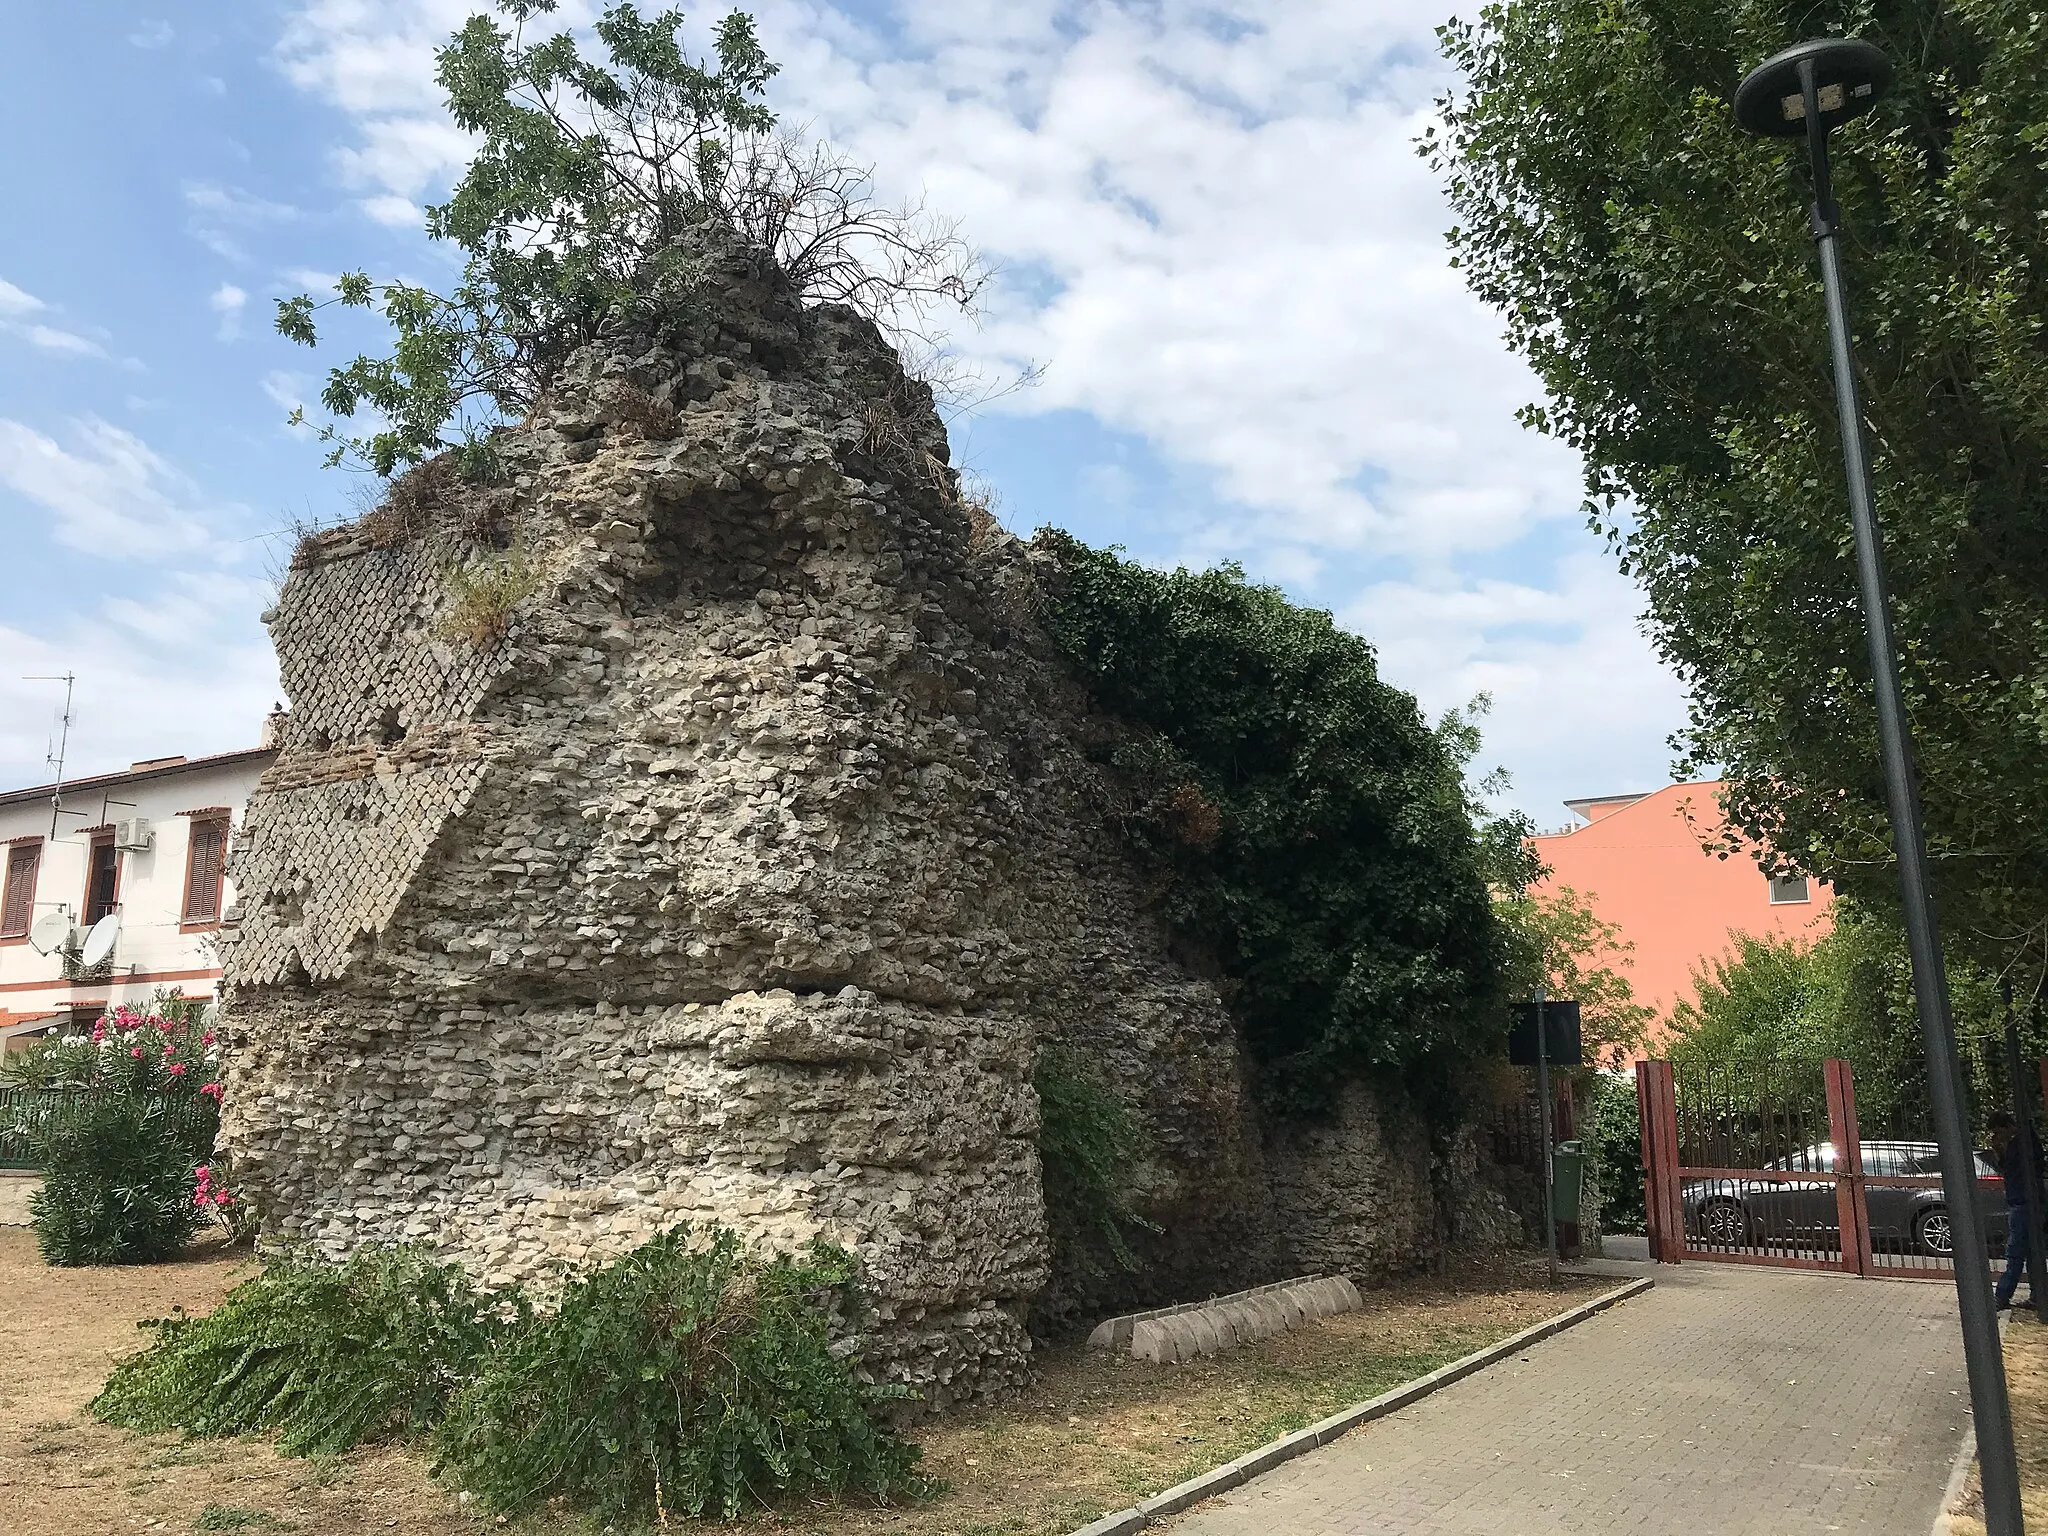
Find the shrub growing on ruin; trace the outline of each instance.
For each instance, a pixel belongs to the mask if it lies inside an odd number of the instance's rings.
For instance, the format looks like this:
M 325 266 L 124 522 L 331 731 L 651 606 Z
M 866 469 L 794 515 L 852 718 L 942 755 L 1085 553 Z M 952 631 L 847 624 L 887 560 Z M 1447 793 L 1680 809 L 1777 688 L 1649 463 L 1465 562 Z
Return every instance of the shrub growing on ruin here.
M 529 40 L 528 25 L 555 0 L 496 0 L 509 25 L 475 14 L 435 56 L 453 124 L 479 147 L 446 203 L 427 209 L 427 233 L 458 244 L 467 260 L 452 293 L 345 273 L 327 301 L 303 294 L 279 302 L 277 330 L 308 346 L 317 341 L 315 311 L 327 304 L 380 309 L 397 336 L 389 356 L 362 355 L 330 373 L 321 402 L 338 419 L 369 409 L 383 424 L 364 438 L 326 428 L 331 464 L 356 459 L 384 475 L 454 447 L 467 477 L 487 477 L 495 470 L 489 424 L 527 414 L 575 347 L 624 328 L 661 334 L 705 313 L 707 283 L 722 248 L 760 257 L 805 298 L 847 304 L 903 339 L 929 338 L 930 313 L 971 307 L 987 273 L 954 228 L 916 206 L 890 207 L 876 200 L 867 170 L 829 148 L 780 135 L 761 97 L 774 73 L 745 12 L 730 13 L 713 30 L 713 59 L 693 59 L 681 44 L 682 12 L 642 16 L 630 3 L 608 7 L 592 29 L 606 57 L 586 60 L 569 32 Z
M 1178 933 L 1214 957 L 1274 1104 L 1297 1112 L 1325 1109 L 1342 1081 L 1363 1074 L 1412 1088 L 1426 1109 L 1454 1101 L 1444 1091 L 1472 1061 L 1499 1048 L 1504 944 L 1486 889 L 1487 856 L 1475 831 L 1456 754 L 1424 721 L 1412 696 L 1381 680 L 1371 646 L 1271 587 L 1251 584 L 1234 565 L 1200 573 L 1155 571 L 1050 531 L 1036 545 L 1051 561 L 1047 622 L 1105 711 L 1138 726 L 1108 753 L 1131 790 L 1125 829 L 1160 871 L 1160 911 Z
M 1049 1238 L 1056 1256 L 1083 1274 L 1099 1276 L 1112 1264 L 1127 1271 L 1140 1265 L 1127 1236 L 1134 1230 L 1159 1230 L 1136 1211 L 1130 1198 L 1136 1172 L 1142 1168 L 1151 1150 L 1143 1125 L 1087 1065 L 1071 1052 L 1052 1046 L 1040 1054 L 1033 1074 L 1040 1107 L 1039 1149 Z
M 214 1311 L 201 1318 L 175 1316 L 142 1324 L 156 1334 L 153 1345 L 122 1363 L 88 1407 L 105 1422 L 145 1431 L 180 1429 L 202 1437 L 277 1431 L 280 1449 L 291 1455 L 335 1454 L 363 1443 L 422 1434 L 441 1420 L 452 1392 L 474 1375 L 488 1349 L 525 1314 L 516 1297 L 497 1302 L 475 1288 L 457 1265 L 435 1264 L 417 1249 L 369 1246 L 341 1265 L 285 1258 L 233 1289 Z
M 516 606 L 538 588 L 540 580 L 524 550 L 517 547 L 450 568 L 442 578 L 451 602 L 436 623 L 436 631 L 445 638 L 458 639 L 481 651 L 497 643 L 508 631 Z
M 485 1362 L 480 1377 L 460 1394 L 437 1438 L 440 1463 L 494 1510 L 517 1511 L 558 1496 L 626 1525 L 676 1516 L 729 1518 L 775 1494 L 863 1492 L 882 1499 L 912 1487 L 917 1453 L 876 1420 L 875 1410 L 908 1389 L 863 1384 L 831 1340 L 831 1315 L 855 1305 L 850 1259 L 819 1244 L 800 1259 L 752 1257 L 729 1229 L 714 1229 L 699 1241 L 685 1226 L 662 1235 L 564 1290 L 557 1311 L 518 1328 Z

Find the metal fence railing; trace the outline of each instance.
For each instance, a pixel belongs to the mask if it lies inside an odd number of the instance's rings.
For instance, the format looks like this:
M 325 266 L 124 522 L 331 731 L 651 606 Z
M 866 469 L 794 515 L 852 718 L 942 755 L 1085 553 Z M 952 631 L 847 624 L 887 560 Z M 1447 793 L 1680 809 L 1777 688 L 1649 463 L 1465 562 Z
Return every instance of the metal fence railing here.
M 1653 1256 L 1836 1269 L 1858 1274 L 1937 1278 L 1953 1274 L 1956 1258 L 1937 1148 L 1924 1103 L 1881 1103 L 1860 1110 L 1849 1062 L 1827 1061 L 1645 1062 L 1637 1066 Z M 1986 1264 L 2002 1254 L 2005 1236 L 2003 1184 L 1981 1150 L 1973 1196 L 1988 1236 Z

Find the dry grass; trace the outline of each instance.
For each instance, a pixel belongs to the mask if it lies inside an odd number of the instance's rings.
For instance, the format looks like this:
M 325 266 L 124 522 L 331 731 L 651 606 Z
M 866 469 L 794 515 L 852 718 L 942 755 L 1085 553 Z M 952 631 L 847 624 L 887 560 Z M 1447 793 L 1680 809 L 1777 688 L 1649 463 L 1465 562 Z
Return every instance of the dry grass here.
M 745 1522 L 753 1531 L 839 1536 L 1054 1536 L 1557 1312 L 1606 1282 L 1578 1281 L 1571 1296 L 1545 1289 L 1540 1274 L 1517 1268 L 1418 1280 L 1368 1294 L 1367 1310 L 1189 1367 L 1153 1367 L 1064 1347 L 1046 1352 L 1038 1386 L 1010 1404 L 919 1428 L 927 1472 L 947 1486 L 925 1502 L 890 1509 L 859 1505 L 784 1510 Z M 590 1526 L 570 1516 L 544 1516 L 506 1526 L 474 1516 L 428 1476 L 423 1456 L 389 1447 L 318 1462 L 281 1458 L 263 1440 L 191 1441 L 110 1430 L 80 1412 L 115 1360 L 140 1343 L 136 1319 L 210 1307 L 246 1272 L 244 1256 L 204 1247 L 177 1265 L 59 1271 L 42 1266 L 26 1230 L 0 1227 L 0 1360 L 0 1489 L 0 1536 L 228 1530 L 410 1536 L 590 1536 Z
M 1057 1536 L 1546 1318 L 1613 1282 L 1568 1280 L 1566 1294 L 1547 1289 L 1540 1274 L 1517 1268 L 1419 1280 L 1368 1293 L 1365 1310 L 1193 1365 L 1161 1367 L 1066 1346 L 1047 1352 L 1038 1386 L 1016 1401 L 920 1431 L 927 1473 L 946 1482 L 947 1491 L 924 1504 L 888 1510 L 834 1509 L 808 1515 L 783 1511 L 760 1522 L 768 1529 L 818 1536 Z
M 247 1254 L 203 1243 L 180 1263 L 117 1268 L 53 1269 L 42 1265 L 26 1228 L 0 1228 L 0 1361 L 0 1536 L 104 1536 L 218 1530 L 319 1533 L 326 1536 L 473 1536 L 486 1528 L 428 1480 L 419 1462 L 391 1448 L 311 1462 L 280 1457 L 264 1441 L 184 1441 L 172 1435 L 140 1436 L 102 1426 L 80 1412 L 115 1360 L 144 1342 L 134 1323 L 182 1307 L 194 1311 L 209 1309 L 246 1270 Z
M 2037 1321 L 2031 1310 L 2014 1309 L 2009 1315 L 2004 1350 L 2022 1492 L 2023 1513 L 2029 1530 L 2048 1531 L 2048 1328 Z M 1986 1536 L 1978 1474 L 1973 1467 L 1961 1499 L 1952 1508 L 1948 1525 L 1950 1536 Z
M 461 640 L 478 650 L 487 650 L 507 635 L 517 604 L 537 590 L 540 581 L 523 549 L 516 548 L 487 556 L 466 565 L 449 567 L 442 580 L 451 600 L 434 627 L 443 638 Z

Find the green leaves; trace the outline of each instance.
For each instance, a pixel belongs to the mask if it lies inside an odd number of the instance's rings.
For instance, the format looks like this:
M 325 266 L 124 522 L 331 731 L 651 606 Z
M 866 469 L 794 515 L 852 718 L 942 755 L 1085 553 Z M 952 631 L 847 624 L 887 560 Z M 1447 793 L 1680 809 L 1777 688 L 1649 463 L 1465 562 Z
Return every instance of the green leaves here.
M 458 1266 L 433 1263 L 420 1249 L 369 1246 L 340 1266 L 287 1258 L 272 1261 L 261 1275 L 234 1288 L 214 1311 L 198 1319 L 179 1316 L 142 1325 L 157 1333 L 153 1345 L 123 1362 L 88 1407 L 103 1421 L 143 1431 L 178 1429 L 206 1437 L 277 1431 L 285 1455 L 337 1454 L 364 1443 L 423 1433 L 442 1418 L 448 1398 L 524 1310 L 522 1304 L 504 1305 L 476 1290 Z
M 1574 999 L 1580 1002 L 1584 1047 L 1593 1065 L 1619 1069 L 1642 1043 L 1657 1014 L 1653 1008 L 1637 1001 L 1625 972 L 1633 946 L 1618 927 L 1599 918 L 1578 891 L 1565 887 L 1545 894 L 1503 893 L 1494 909 L 1507 935 L 1509 959 L 1507 969 L 1509 996 L 1526 997 L 1540 984 L 1550 996 Z
M 569 352 L 616 324 L 670 325 L 689 309 L 701 268 L 665 259 L 664 249 L 692 228 L 722 216 L 718 188 L 703 177 L 730 164 L 723 137 L 766 132 L 775 119 L 756 99 L 774 73 L 744 13 L 727 15 L 715 30 L 716 69 L 691 61 L 679 43 L 683 13 L 669 9 L 646 19 L 630 4 L 608 9 L 595 30 L 611 56 L 611 69 L 582 60 L 568 32 L 525 44 L 523 23 L 552 8 L 527 1 L 498 5 L 516 24 L 508 31 L 484 15 L 472 16 L 436 55 L 436 73 L 455 124 L 482 142 L 446 203 L 427 209 L 428 234 L 457 243 L 467 254 L 463 279 L 451 296 L 399 282 L 374 283 L 360 271 L 343 275 L 328 303 L 381 310 L 396 339 L 389 356 L 361 355 L 330 373 L 322 404 L 342 422 L 373 412 L 384 424 L 364 435 L 325 428 L 330 464 L 355 463 L 387 476 L 453 445 L 479 443 L 496 419 L 525 415 Z M 295 342 L 316 345 L 315 300 L 302 294 L 278 303 L 277 330 Z M 463 462 L 472 473 L 489 458 L 471 451 Z
M 890 1496 L 911 1487 L 917 1452 L 875 1422 L 876 1409 L 908 1391 L 863 1385 L 831 1346 L 830 1313 L 854 1308 L 851 1261 L 839 1251 L 817 1244 L 802 1259 L 750 1257 L 729 1229 L 712 1229 L 700 1240 L 680 1226 L 564 1289 L 558 1310 L 516 1330 L 454 1402 L 436 1440 L 440 1462 L 493 1509 L 512 1513 L 561 1495 L 609 1520 L 636 1527 L 652 1517 L 730 1518 L 776 1493 Z
M 276 1432 L 286 1455 L 337 1454 L 364 1443 L 434 1434 L 438 1472 L 451 1471 L 491 1508 L 509 1513 L 558 1496 L 633 1528 L 674 1515 L 730 1517 L 778 1492 L 888 1496 L 910 1489 L 918 1453 L 876 1421 L 875 1410 L 908 1390 L 863 1385 L 832 1344 L 833 1317 L 851 1318 L 859 1305 L 849 1258 L 819 1244 L 799 1258 L 762 1259 L 743 1252 L 733 1231 L 676 1228 L 563 1289 L 557 1310 L 539 1316 L 517 1290 L 486 1295 L 456 1265 L 436 1263 L 420 1249 L 365 1246 L 340 1266 L 286 1257 L 234 1289 L 210 1315 L 157 1320 L 153 1345 L 122 1363 L 88 1409 L 104 1421 L 148 1432 L 176 1429 L 207 1436 Z
M 1814 943 L 1743 936 L 1730 954 L 1695 971 L 1695 998 L 1674 1008 L 1674 1059 L 1704 1063 L 1774 1059 L 1810 1062 L 1837 1055 L 1852 1063 L 1864 1135 L 1925 1134 L 1929 1123 L 1926 1066 L 1903 933 L 1896 921 L 1844 902 L 1835 908 L 1835 928 Z M 1949 975 L 1959 1048 L 1978 1124 L 2011 1096 L 2003 1058 L 2004 1009 L 1995 975 L 1964 955 L 1951 956 Z M 2031 1062 L 2045 1046 L 2038 1015 L 2022 1019 L 2023 1056 Z
M 318 344 L 313 317 L 316 306 L 310 296 L 301 295 L 277 301 L 276 331 L 288 339 L 309 347 Z
M 1105 1260 L 1123 1270 L 1138 1270 L 1140 1261 L 1129 1245 L 1129 1231 L 1157 1229 L 1137 1212 L 1130 1197 L 1152 1146 L 1141 1123 L 1081 1058 L 1062 1048 L 1048 1047 L 1039 1054 L 1033 1079 L 1040 1110 L 1039 1150 L 1049 1235 L 1055 1255 L 1088 1277 L 1106 1273 Z
M 102 1088 L 18 1109 L 18 1120 L 44 1181 L 28 1200 L 39 1252 L 47 1264 L 63 1267 L 160 1262 L 176 1258 L 209 1218 L 194 1205 L 194 1167 L 208 1156 L 218 1127 L 218 1112 L 205 1101 L 175 1101 L 161 1093 Z
M 1488 904 L 1488 857 L 1475 837 L 1455 747 L 1425 725 L 1411 697 L 1380 680 L 1371 647 L 1321 613 L 1294 606 L 1276 589 L 1251 585 L 1236 568 L 1160 574 L 1050 531 L 1038 543 L 1059 562 L 1048 623 L 1105 710 L 1141 728 L 1113 753 L 1136 801 L 1125 828 L 1161 871 L 1163 916 L 1219 964 L 1272 1098 L 1296 1111 L 1325 1108 L 1342 1081 L 1365 1072 L 1406 1082 L 1427 1094 L 1497 1043 L 1502 936 Z
M 1692 692 L 1680 774 L 1724 768 L 1734 826 L 1876 907 L 1891 905 L 1895 882 L 1835 428 L 1817 267 L 1805 227 L 1803 150 L 1739 134 L 1728 103 L 1744 69 L 1801 35 L 1867 35 L 1899 66 L 1893 95 L 1833 140 L 1876 484 L 1943 919 L 1978 955 L 2041 969 L 2048 901 L 2048 757 L 2039 700 L 2048 677 L 2048 522 L 2041 501 L 2048 454 L 2048 162 L 2031 143 L 2048 119 L 2048 37 L 2030 11 L 1998 0 L 1831 3 L 1798 14 L 1731 0 L 1523 0 L 1440 34 L 1465 79 L 1422 151 L 1449 174 L 1454 251 L 1475 293 L 1498 307 L 1549 398 L 1525 418 L 1585 454 L 1590 517 L 1646 594 L 1652 636 Z
M 867 170 L 825 147 L 778 136 L 762 95 L 775 73 L 745 12 L 728 13 L 712 29 L 713 61 L 694 60 L 682 44 L 683 13 L 670 9 L 645 17 L 629 3 L 608 7 L 594 28 L 605 58 L 585 59 L 568 31 L 529 41 L 526 24 L 553 8 L 531 0 L 497 0 L 511 27 L 473 15 L 436 54 L 436 73 L 455 125 L 479 141 L 475 156 L 444 202 L 425 209 L 427 233 L 463 249 L 463 280 L 447 295 L 349 273 L 327 303 L 382 308 L 397 341 L 389 356 L 363 355 L 331 374 L 326 400 L 339 421 L 373 412 L 384 424 L 361 437 L 326 428 L 330 463 L 355 462 L 386 475 L 458 443 L 479 443 L 499 422 L 528 414 L 572 352 L 604 335 L 703 340 L 729 299 L 717 276 L 738 267 L 767 281 L 772 301 L 795 310 L 801 300 L 846 304 L 893 335 L 933 343 L 932 314 L 970 312 L 989 273 L 955 228 L 913 204 L 894 209 L 876 203 Z M 302 295 L 279 304 L 279 332 L 312 346 L 316 302 Z

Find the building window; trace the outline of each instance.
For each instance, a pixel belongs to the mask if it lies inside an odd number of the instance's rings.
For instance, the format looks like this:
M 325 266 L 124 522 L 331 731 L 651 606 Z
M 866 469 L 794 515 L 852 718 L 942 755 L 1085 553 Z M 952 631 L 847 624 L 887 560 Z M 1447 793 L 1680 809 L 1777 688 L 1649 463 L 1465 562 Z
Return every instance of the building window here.
M 1811 896 L 1809 882 L 1806 876 L 1790 876 L 1786 877 L 1772 877 L 1769 882 L 1770 904 L 1794 904 L 1810 902 Z
M 89 847 L 83 923 L 88 928 L 117 910 L 119 881 L 119 855 L 114 846 L 112 831 L 94 835 Z
M 229 827 L 226 816 L 210 816 L 189 821 L 188 852 L 181 918 L 185 925 L 217 923 L 220 918 Z
M 0 890 L 0 939 L 22 938 L 28 934 L 33 918 L 34 894 L 40 861 L 41 838 L 11 843 L 7 848 L 4 883 Z

